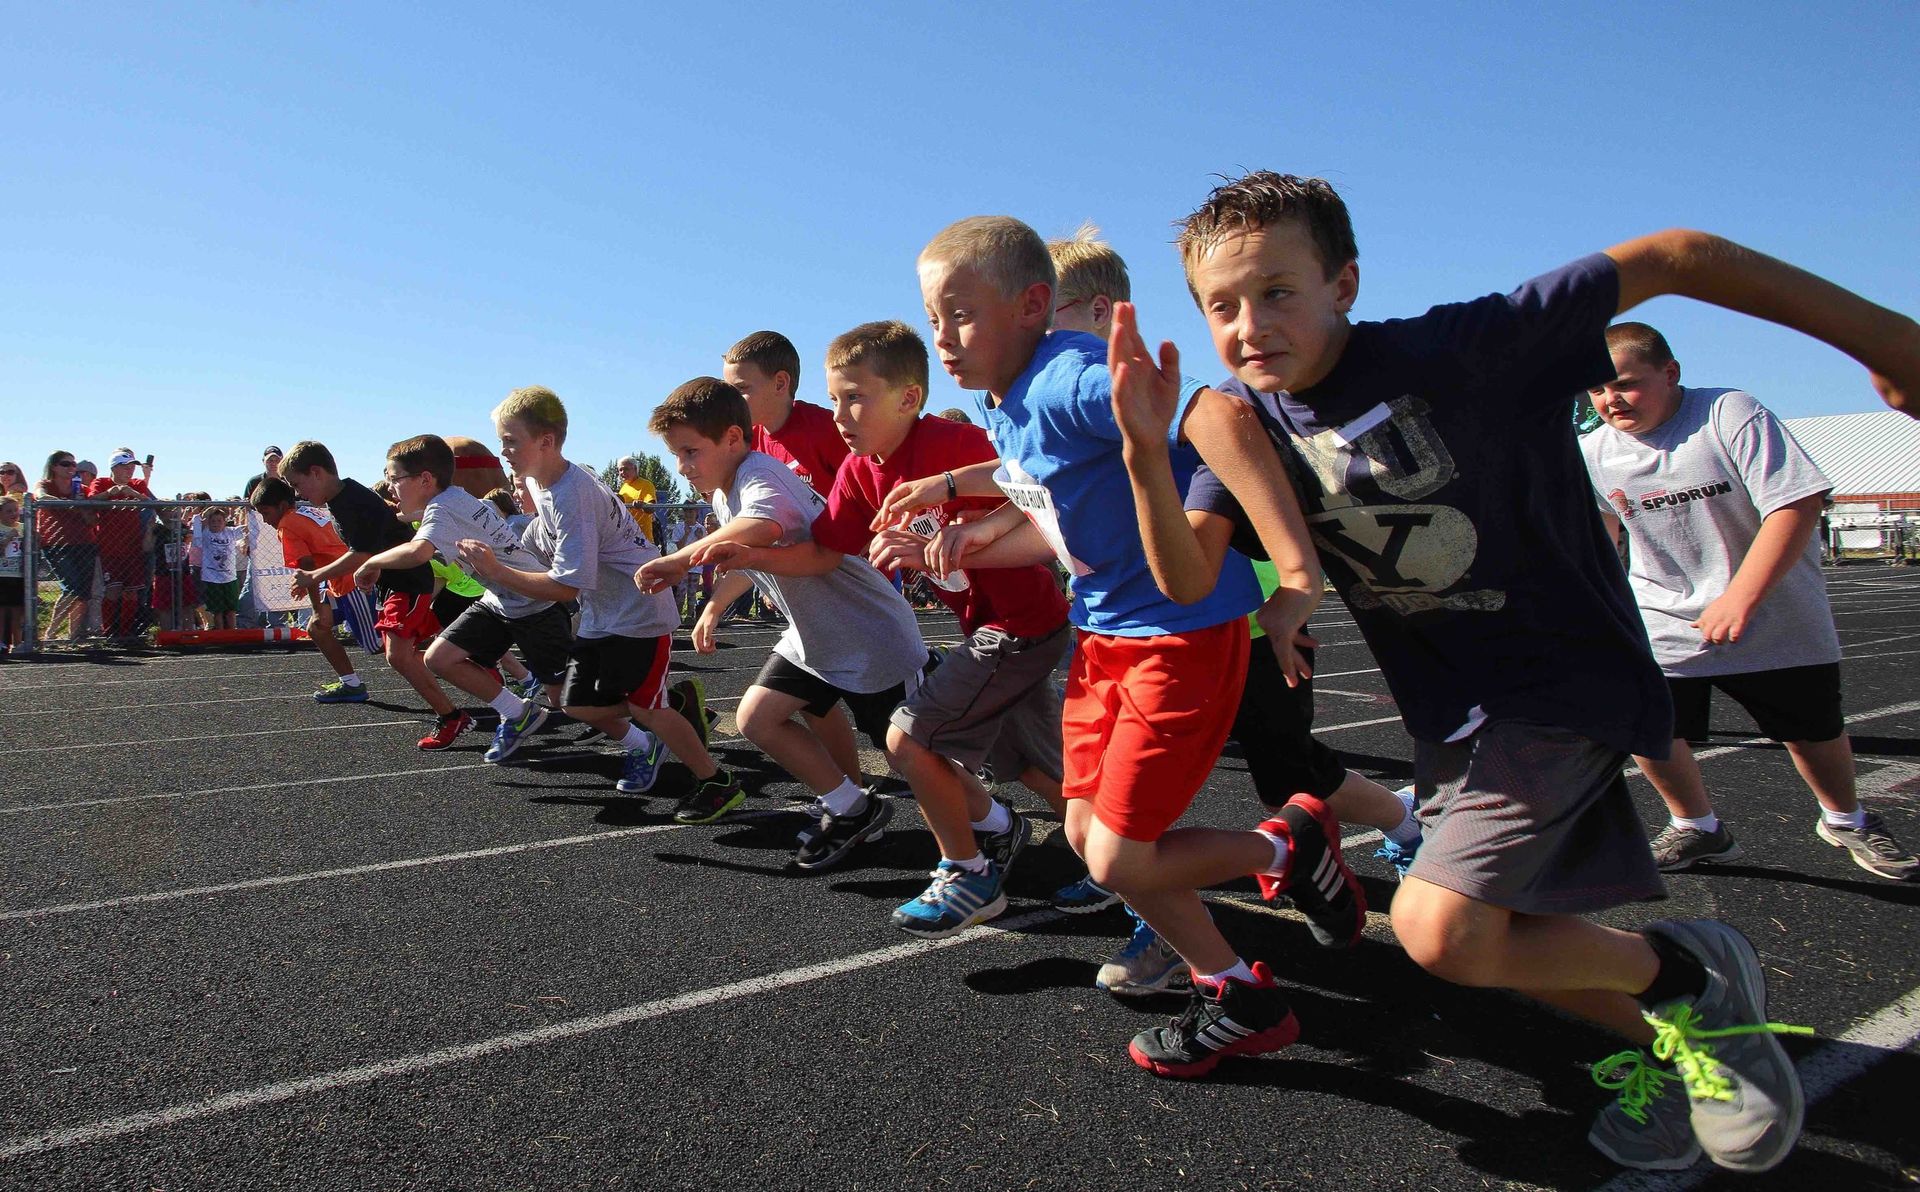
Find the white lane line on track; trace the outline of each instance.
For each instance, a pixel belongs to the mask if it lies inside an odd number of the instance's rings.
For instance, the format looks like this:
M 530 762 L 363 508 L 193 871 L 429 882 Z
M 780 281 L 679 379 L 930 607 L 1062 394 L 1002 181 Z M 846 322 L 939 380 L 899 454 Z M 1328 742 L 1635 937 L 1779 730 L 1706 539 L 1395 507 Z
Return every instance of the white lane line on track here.
M 12 718 L 31 716 L 64 715 L 74 716 L 101 712 L 161 708 L 179 709 L 182 703 L 177 700 L 142 704 L 107 706 L 85 706 L 73 708 L 8 710 L 7 717 Z M 311 693 L 296 693 L 211 700 L 196 699 L 192 701 L 193 708 L 214 705 L 282 700 L 300 700 L 311 699 Z
M 1847 657 L 1844 661 L 1863 661 L 1869 659 L 1890 657 L 1907 656 L 1920 652 L 1920 650 L 1905 650 L 1852 656 Z
M 79 681 L 9 687 L 9 691 L 90 689 L 109 686 L 130 685 L 193 680 L 197 682 L 223 679 L 280 676 L 296 676 L 312 672 L 311 657 L 298 660 L 301 664 L 279 669 L 205 674 L 189 671 L 174 675 L 148 677 L 135 679 L 114 679 L 86 682 Z
M 1920 988 L 1916 988 L 1797 1063 L 1808 1107 L 1815 1104 L 1884 1061 L 1920 1043 Z M 1723 1172 L 1704 1161 L 1687 1170 L 1675 1172 L 1627 1172 L 1600 1185 L 1595 1192 L 1684 1192 Z
M 277 888 L 324 880 L 348 878 L 604 842 L 685 829 L 691 825 L 667 823 L 482 848 L 454 853 L 404 859 L 125 896 L 88 902 L 0 912 L 0 922 L 31 920 L 104 909 L 172 901 L 202 895 L 231 893 Z M 728 817 L 725 823 L 736 823 L 786 813 L 779 809 L 756 809 Z
M 371 728 L 423 723 L 418 716 L 410 719 L 372 722 L 358 722 L 332 725 L 239 732 L 227 732 L 205 735 L 158 739 L 146 739 L 16 748 L 9 750 L 10 755 L 42 752 L 70 752 L 78 750 L 144 746 L 263 736 L 281 736 L 300 733 L 346 731 Z
M 1755 736 L 1726 745 L 1698 751 L 1694 755 L 1696 761 L 1703 761 L 1744 751 L 1752 746 L 1771 744 L 1773 739 L 1763 736 Z M 1905 703 L 1881 707 L 1847 717 L 1845 723 L 1849 726 L 1854 724 L 1920 710 L 1920 701 L 1910 701 Z M 1643 773 L 1638 767 L 1630 766 L 1623 772 L 1629 776 Z
M 411 1075 L 537 1046 L 541 1046 L 918 957 L 947 948 L 1012 934 L 1065 916 L 1050 907 L 938 940 L 918 940 L 616 1009 L 612 1011 L 415 1054 L 254 1087 L 168 1107 L 107 1118 L 81 1126 L 15 1137 L 0 1143 L 0 1161 L 89 1144 L 396 1077 Z
M 1850 642 L 1845 644 L 1848 649 L 1862 649 L 1901 641 L 1905 641 L 1920 637 L 1920 632 L 1915 632 L 1864 642 Z
M 458 765 L 426 767 L 399 771 L 304 778 L 273 782 L 175 792 L 113 797 L 0 808 L 0 816 L 37 812 L 162 800 L 169 800 L 205 795 L 241 793 L 353 781 L 372 780 L 493 768 L 483 762 Z M 1329 732 L 1399 722 L 1400 716 L 1390 716 L 1314 728 L 1315 733 Z M 571 751 L 528 759 L 523 765 L 535 766 L 579 756 L 582 751 Z M 711 740 L 710 747 L 748 744 L 744 736 Z

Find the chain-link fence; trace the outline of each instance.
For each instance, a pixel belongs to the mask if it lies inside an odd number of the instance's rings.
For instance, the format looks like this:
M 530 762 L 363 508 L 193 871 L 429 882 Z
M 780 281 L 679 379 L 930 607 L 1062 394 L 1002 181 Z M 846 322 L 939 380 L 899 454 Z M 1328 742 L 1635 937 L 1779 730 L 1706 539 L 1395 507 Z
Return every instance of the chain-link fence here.
M 1823 543 L 1828 561 L 1837 564 L 1875 562 L 1897 565 L 1910 565 L 1920 562 L 1920 511 L 1879 509 L 1868 506 L 1836 505 L 1823 519 Z
M 264 566 L 284 570 L 276 540 L 267 551 L 258 531 L 265 528 L 245 506 L 205 502 L 90 499 L 62 500 L 32 498 L 26 501 L 20 524 L 19 574 L 22 582 L 22 651 L 87 643 L 140 644 L 155 630 L 213 628 L 234 624 L 241 611 L 240 592 L 253 556 Z

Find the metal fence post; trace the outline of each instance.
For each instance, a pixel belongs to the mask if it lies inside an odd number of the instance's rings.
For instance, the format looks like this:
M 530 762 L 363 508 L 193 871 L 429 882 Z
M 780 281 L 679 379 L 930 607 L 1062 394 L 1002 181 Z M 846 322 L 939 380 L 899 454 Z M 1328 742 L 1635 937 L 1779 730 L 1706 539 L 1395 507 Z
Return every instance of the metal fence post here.
M 35 515 L 33 509 L 35 498 L 30 492 L 22 503 L 24 508 L 23 555 L 23 586 L 25 598 L 23 640 L 18 649 L 19 654 L 32 654 L 38 643 L 38 623 L 39 605 L 35 562 L 36 550 Z

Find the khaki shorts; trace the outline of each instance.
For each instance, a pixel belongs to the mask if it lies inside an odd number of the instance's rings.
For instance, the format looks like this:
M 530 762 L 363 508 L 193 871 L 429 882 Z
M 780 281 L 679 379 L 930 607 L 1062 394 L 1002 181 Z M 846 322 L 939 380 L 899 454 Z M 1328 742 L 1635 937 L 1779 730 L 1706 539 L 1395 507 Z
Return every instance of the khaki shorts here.
M 934 753 L 975 771 L 990 762 L 997 780 L 1012 781 L 1030 767 L 1057 781 L 1062 775 L 1061 699 L 1051 680 L 1069 642 L 1065 626 L 1043 637 L 1021 638 L 987 626 L 947 652 L 908 701 L 892 714 L 892 725 Z
M 1490 722 L 1464 741 L 1439 744 L 1415 741 L 1416 795 L 1424 838 L 1410 875 L 1492 905 L 1522 914 L 1578 914 L 1666 896 L 1644 830 L 1623 778 L 1628 755 L 1566 729 L 1540 723 L 1510 720 Z

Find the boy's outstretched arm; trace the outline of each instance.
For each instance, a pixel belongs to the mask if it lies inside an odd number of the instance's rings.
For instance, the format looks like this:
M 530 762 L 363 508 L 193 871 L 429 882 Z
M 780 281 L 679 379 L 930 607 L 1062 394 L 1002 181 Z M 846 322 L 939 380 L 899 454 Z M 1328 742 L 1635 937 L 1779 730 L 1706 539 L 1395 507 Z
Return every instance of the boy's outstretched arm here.
M 694 549 L 691 559 L 692 566 L 714 565 L 723 573 L 744 570 L 760 571 L 766 574 L 791 577 L 809 577 L 825 575 L 835 570 L 846 556 L 812 541 L 785 546 L 754 546 L 741 542 L 710 538 Z
M 1674 229 L 1633 240 L 1606 250 L 1619 271 L 1620 314 L 1653 297 L 1669 293 L 1692 298 L 1796 329 L 1835 347 L 1868 368 L 1874 386 L 1888 406 L 1920 419 L 1920 324 L 1797 267 L 1704 232 Z

